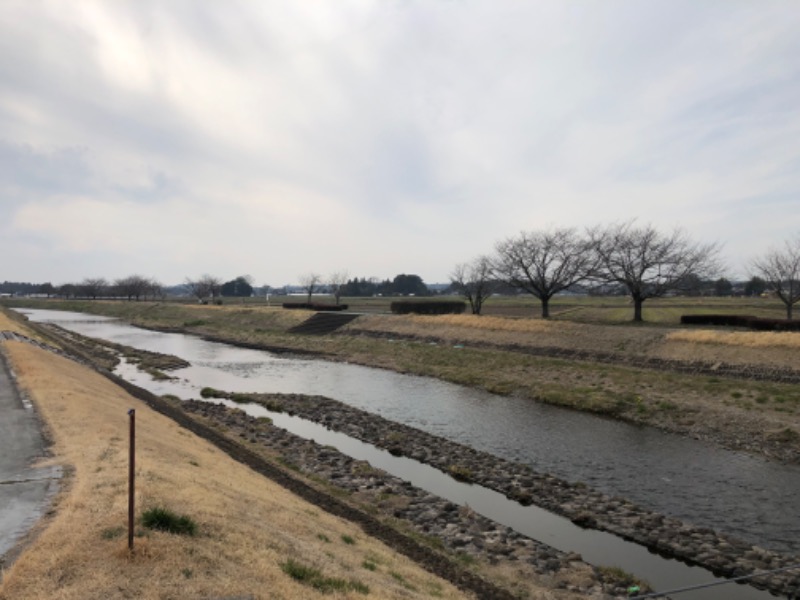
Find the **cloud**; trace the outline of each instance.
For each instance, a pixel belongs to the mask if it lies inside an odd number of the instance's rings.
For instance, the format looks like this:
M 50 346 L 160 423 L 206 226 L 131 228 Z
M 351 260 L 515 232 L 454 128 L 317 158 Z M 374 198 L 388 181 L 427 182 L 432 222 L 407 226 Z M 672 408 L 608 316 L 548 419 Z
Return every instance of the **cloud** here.
M 88 275 L 123 276 L 129 269 L 173 281 L 201 272 L 248 273 L 274 284 L 292 282 L 302 272 L 348 269 L 354 275 L 390 277 L 399 272 L 418 272 L 428 281 L 444 280 L 454 264 L 491 250 L 495 241 L 524 229 L 552 224 L 582 226 L 635 217 L 668 228 L 681 225 L 703 240 L 731 238 L 725 249 L 734 265 L 800 229 L 797 206 L 800 118 L 800 15 L 791 2 L 704 4 L 683 1 L 576 3 L 454 2 L 228 3 L 158 2 L 80 3 L 67 11 L 58 2 L 7 1 L 0 25 L 0 252 L 23 252 L 5 278 L 80 279 Z

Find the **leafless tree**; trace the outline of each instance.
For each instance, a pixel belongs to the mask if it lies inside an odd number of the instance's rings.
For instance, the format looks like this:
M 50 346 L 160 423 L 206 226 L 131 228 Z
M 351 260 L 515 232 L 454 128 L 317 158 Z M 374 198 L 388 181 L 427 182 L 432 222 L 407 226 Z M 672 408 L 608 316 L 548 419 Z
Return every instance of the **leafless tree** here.
M 147 284 L 147 290 L 145 296 L 149 295 L 153 300 L 159 299 L 163 300 L 166 296 L 164 288 L 160 282 L 154 278 L 149 278 Z
M 151 288 L 151 280 L 139 275 L 132 275 L 127 277 L 115 280 L 114 285 L 119 295 L 126 297 L 129 301 L 135 298 L 138 302 L 144 296 L 148 294 Z
M 792 320 L 793 305 L 800 301 L 800 235 L 792 241 L 786 241 L 781 249 L 773 248 L 765 256 L 754 261 L 752 267 L 756 275 L 765 281 L 768 289 L 774 292 L 784 304 L 786 308 L 787 319 Z
M 669 292 L 680 291 L 698 279 L 709 279 L 719 272 L 718 253 L 720 248 L 716 243 L 702 244 L 693 241 L 679 227 L 668 234 L 661 233 L 651 225 L 639 226 L 633 220 L 623 223 L 595 229 L 590 233 L 595 251 L 600 261 L 600 276 L 606 283 L 616 283 L 625 287 L 634 304 L 634 321 L 642 322 L 642 304 L 649 298 L 661 297 Z
M 313 293 L 321 283 L 322 277 L 316 273 L 311 272 L 300 276 L 300 284 L 307 294 L 307 303 L 311 304 L 311 297 Z
M 104 278 L 86 278 L 78 286 L 81 294 L 94 300 L 95 299 L 106 291 L 108 287 L 108 281 Z
M 342 291 L 348 279 L 349 275 L 347 271 L 341 271 L 333 273 L 329 276 L 327 282 L 335 299 L 336 304 L 339 305 Z
M 484 256 L 480 256 L 469 263 L 463 263 L 456 266 L 450 276 L 452 287 L 469 302 L 472 314 L 480 315 L 484 302 L 493 294 L 497 287 L 497 283 L 494 277 L 491 258 Z
M 209 298 L 214 299 L 220 294 L 222 283 L 221 279 L 207 274 L 205 274 L 194 280 L 187 278 L 185 284 L 191 295 L 196 297 L 199 302 L 204 302 Z
M 493 269 L 497 278 L 515 288 L 531 294 L 541 302 L 541 314 L 544 319 L 549 317 L 549 302 L 553 296 L 587 279 L 593 272 L 596 266 L 596 255 L 591 250 L 591 244 L 571 228 L 523 232 L 516 237 L 499 242 L 496 246 L 496 257 L 493 261 Z

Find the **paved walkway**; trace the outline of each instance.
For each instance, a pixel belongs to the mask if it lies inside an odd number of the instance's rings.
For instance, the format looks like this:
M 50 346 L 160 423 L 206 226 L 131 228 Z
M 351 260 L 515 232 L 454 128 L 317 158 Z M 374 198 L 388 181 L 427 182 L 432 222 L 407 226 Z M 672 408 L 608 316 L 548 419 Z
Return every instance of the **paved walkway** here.
M 5 357 L 0 351 L 0 566 L 4 565 L 5 556 L 42 515 L 47 506 L 49 497 L 56 489 L 60 470 L 56 468 L 35 468 L 30 465 L 45 452 L 44 442 L 33 409 L 25 404 L 18 393 L 9 372 Z

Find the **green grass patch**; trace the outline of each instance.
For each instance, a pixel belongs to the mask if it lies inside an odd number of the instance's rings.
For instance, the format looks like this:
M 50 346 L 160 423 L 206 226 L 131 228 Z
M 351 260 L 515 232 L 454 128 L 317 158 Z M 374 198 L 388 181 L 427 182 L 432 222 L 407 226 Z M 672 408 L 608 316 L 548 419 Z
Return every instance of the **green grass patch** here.
M 199 327 L 208 324 L 208 321 L 201 319 L 193 319 L 195 320 L 184 321 L 183 326 L 188 328 L 195 327 Z
M 252 395 L 244 393 L 232 393 L 228 394 L 228 398 L 233 401 L 237 403 L 252 403 L 253 399 Z
M 651 589 L 647 582 L 638 578 L 619 567 L 613 566 L 609 567 L 603 566 L 599 566 L 598 570 L 602 578 L 606 581 L 614 582 L 621 586 L 631 588 L 637 588 L 641 592 L 646 592 Z
M 323 593 L 345 592 L 354 591 L 365 595 L 369 593 L 369 587 L 361 582 L 339 578 L 325 576 L 320 570 L 303 564 L 291 559 L 280 565 L 284 572 L 295 580 L 311 587 Z
M 154 507 L 143 512 L 141 520 L 143 526 L 150 529 L 183 535 L 194 536 L 198 528 L 196 523 L 189 517 L 185 515 L 179 515 L 163 507 Z

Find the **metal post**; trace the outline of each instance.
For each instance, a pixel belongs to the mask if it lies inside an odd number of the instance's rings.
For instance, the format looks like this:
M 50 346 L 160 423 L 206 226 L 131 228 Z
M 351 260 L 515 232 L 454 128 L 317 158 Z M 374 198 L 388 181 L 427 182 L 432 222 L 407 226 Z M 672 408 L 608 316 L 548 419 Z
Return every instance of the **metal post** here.
M 134 543 L 134 518 L 135 510 L 134 506 L 135 490 L 135 409 L 131 409 L 127 412 L 130 418 L 130 426 L 129 463 L 129 485 L 128 508 L 128 547 L 129 551 L 133 551 Z

